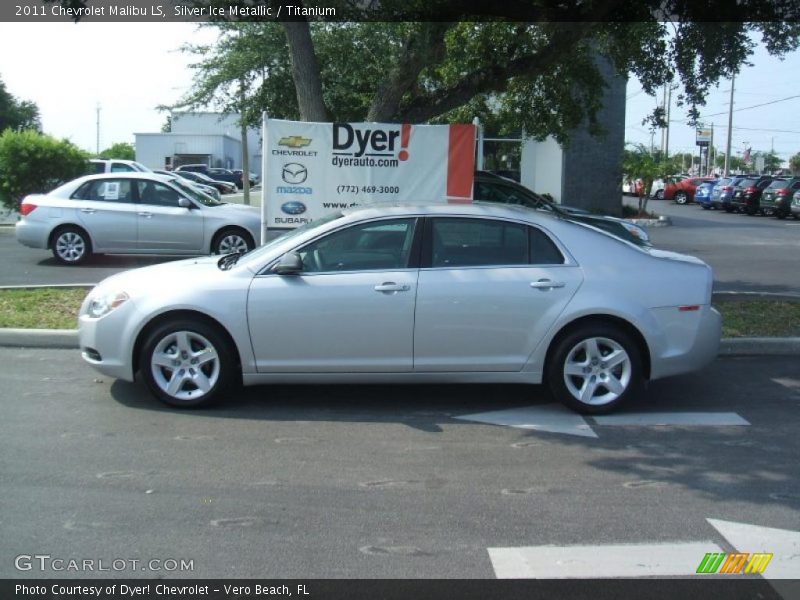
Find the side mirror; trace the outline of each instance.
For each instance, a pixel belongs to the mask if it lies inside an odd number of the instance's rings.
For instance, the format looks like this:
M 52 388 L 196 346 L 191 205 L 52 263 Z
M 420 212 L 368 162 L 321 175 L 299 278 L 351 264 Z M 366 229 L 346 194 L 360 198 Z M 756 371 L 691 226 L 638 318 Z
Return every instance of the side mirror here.
M 192 206 L 191 202 L 188 199 L 181 197 L 178 203 L 179 207 L 187 208 L 191 208 Z
M 288 252 L 282 256 L 280 260 L 273 270 L 280 275 L 294 275 L 303 271 L 303 264 L 302 259 L 297 252 Z

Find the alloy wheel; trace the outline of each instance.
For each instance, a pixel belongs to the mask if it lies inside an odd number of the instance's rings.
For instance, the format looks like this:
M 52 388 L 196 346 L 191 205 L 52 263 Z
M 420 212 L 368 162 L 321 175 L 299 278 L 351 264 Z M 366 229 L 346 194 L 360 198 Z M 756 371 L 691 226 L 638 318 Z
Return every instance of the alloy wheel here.
M 569 352 L 563 364 L 563 377 L 567 390 L 576 400 L 585 405 L 600 406 L 613 402 L 623 394 L 631 381 L 632 369 L 631 359 L 625 349 L 614 340 L 604 337 L 591 337 L 578 342 Z
M 242 235 L 234 233 L 227 233 L 219 241 L 217 245 L 218 254 L 228 254 L 238 252 L 247 252 L 249 248 L 247 241 Z
M 150 366 L 153 379 L 159 389 L 169 396 L 178 400 L 196 400 L 201 398 L 213 388 L 219 379 L 221 367 L 219 353 L 212 343 L 205 337 L 196 332 L 182 330 L 167 334 L 157 343 L 151 355 Z
M 60 259 L 67 263 L 74 263 L 80 261 L 84 256 L 86 252 L 86 241 L 77 233 L 73 231 L 65 231 L 58 236 L 55 243 L 55 249 L 57 254 Z

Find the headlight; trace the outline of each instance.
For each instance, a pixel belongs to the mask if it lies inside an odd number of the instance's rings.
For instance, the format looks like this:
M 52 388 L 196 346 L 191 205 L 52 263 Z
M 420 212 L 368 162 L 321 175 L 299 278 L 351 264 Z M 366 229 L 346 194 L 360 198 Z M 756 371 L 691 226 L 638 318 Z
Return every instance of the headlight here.
M 645 242 L 649 242 L 649 237 L 645 229 L 637 225 L 627 222 L 623 222 L 623 225 L 629 233 L 641 240 Z
M 128 294 L 120 291 L 112 291 L 103 293 L 90 299 L 87 309 L 87 315 L 92 318 L 99 318 L 109 313 L 120 306 L 129 299 Z

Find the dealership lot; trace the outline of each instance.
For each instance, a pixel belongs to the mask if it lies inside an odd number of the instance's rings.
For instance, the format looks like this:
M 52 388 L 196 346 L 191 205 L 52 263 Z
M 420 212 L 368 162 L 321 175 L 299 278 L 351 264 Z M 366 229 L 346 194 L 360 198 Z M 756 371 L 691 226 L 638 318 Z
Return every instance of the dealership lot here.
M 219 407 L 200 411 L 169 410 L 152 398 L 143 387 L 96 376 L 75 351 L 0 349 L 0 377 L 4 382 L 0 430 L 3 482 L 3 540 L 0 544 L 0 577 L 89 576 L 93 573 L 16 571 L 13 559 L 20 554 L 46 554 L 67 559 L 193 560 L 194 571 L 170 572 L 169 577 L 503 577 L 514 567 L 513 555 L 532 555 L 545 544 L 612 556 L 621 570 L 633 545 L 645 544 L 685 576 L 693 573 L 705 552 L 764 551 L 776 553 L 764 576 L 799 569 L 792 534 L 768 536 L 773 546 L 754 548 L 760 527 L 797 531 L 800 503 L 796 461 L 800 447 L 792 414 L 800 408 L 800 383 L 792 357 L 721 359 L 701 373 L 652 383 L 643 401 L 619 413 L 635 423 L 676 421 L 677 425 L 622 424 L 585 418 L 595 437 L 524 428 L 525 420 L 498 426 L 471 420 L 486 411 L 554 411 L 543 388 L 514 386 L 262 386 L 239 392 Z M 709 426 L 683 413 L 723 414 L 730 424 Z M 577 562 L 578 575 L 603 576 L 591 562 Z M 157 577 L 164 573 L 126 569 L 120 575 Z
M 706 211 L 695 205 L 680 206 L 671 202 L 651 200 L 647 209 L 671 217 L 674 226 L 649 229 L 652 241 L 657 247 L 695 255 L 709 263 L 715 269 L 715 291 L 755 291 L 800 294 L 800 279 L 797 275 L 796 257 L 800 254 L 800 221 L 730 214 L 719 211 Z M 143 256 L 107 256 L 93 257 L 86 265 L 68 268 L 58 264 L 49 251 L 26 248 L 15 241 L 13 228 L 0 226 L 0 251 L 5 258 L 0 267 L 0 285 L 19 285 L 81 283 L 93 284 L 119 271 L 171 260 L 167 257 Z M 627 204 L 635 205 L 636 199 L 624 198 Z

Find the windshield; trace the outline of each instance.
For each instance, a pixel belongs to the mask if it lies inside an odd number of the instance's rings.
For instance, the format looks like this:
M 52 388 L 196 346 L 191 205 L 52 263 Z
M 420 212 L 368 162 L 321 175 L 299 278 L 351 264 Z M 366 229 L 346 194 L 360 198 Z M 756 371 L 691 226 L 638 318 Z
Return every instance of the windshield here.
M 248 264 L 259 261 L 262 257 L 276 246 L 301 235 L 316 228 L 343 217 L 343 212 L 337 211 L 319 219 L 314 220 L 288 232 L 274 239 L 242 256 L 237 264 Z
M 782 189 L 788 187 L 790 181 L 786 180 L 778 179 L 772 182 L 768 187 L 768 189 Z
M 178 178 L 172 179 L 172 184 L 177 187 L 188 196 L 194 200 L 206 206 L 220 206 L 224 204 L 205 194 L 201 192 L 190 184 L 186 183 Z
M 754 179 L 750 178 L 752 179 L 743 179 L 738 183 L 738 187 L 750 187 L 756 185 L 756 184 L 758 180 Z
M 724 178 L 719 180 L 716 184 L 716 185 L 720 186 L 724 186 L 729 185 L 732 180 L 731 178 Z

